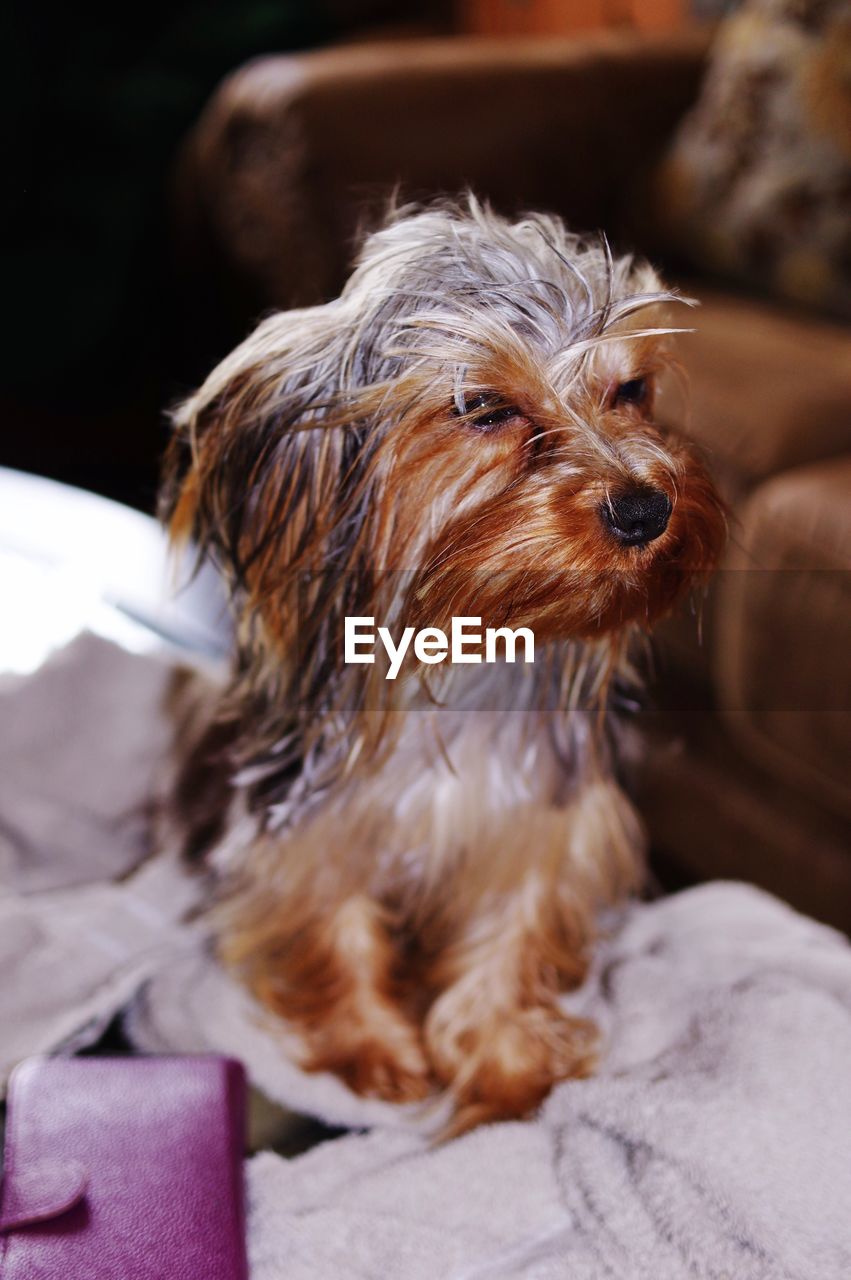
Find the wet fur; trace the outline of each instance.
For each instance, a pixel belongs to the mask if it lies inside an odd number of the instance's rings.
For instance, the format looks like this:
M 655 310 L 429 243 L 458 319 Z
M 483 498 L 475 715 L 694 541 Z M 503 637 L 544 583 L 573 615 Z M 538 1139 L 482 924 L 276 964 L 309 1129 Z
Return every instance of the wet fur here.
M 595 1061 L 594 1028 L 561 1012 L 558 994 L 582 980 L 598 908 L 633 891 L 641 875 L 641 827 L 616 779 L 617 733 L 613 689 L 631 679 L 633 641 L 713 567 L 723 540 L 722 508 L 701 463 L 653 423 L 652 391 L 640 405 L 618 403 L 617 387 L 640 376 L 651 386 L 666 365 L 671 295 L 647 264 L 610 256 L 605 242 L 573 236 L 558 219 L 534 214 L 512 224 L 470 199 L 463 205 L 398 211 L 370 238 L 341 297 L 323 306 L 271 315 L 178 410 L 167 463 L 161 508 L 175 540 L 191 539 L 221 566 L 231 587 L 239 634 L 232 684 L 189 753 L 174 800 L 188 847 L 212 873 L 211 907 L 223 954 L 262 1002 L 299 1030 L 307 1068 L 334 1070 L 357 1091 L 407 1101 L 445 1087 L 455 1100 L 456 1128 L 529 1111 L 559 1078 L 587 1074 Z M 484 626 L 531 626 L 536 638 L 535 666 L 421 667 L 408 658 L 398 681 L 384 680 L 385 667 L 343 664 L 343 618 L 371 615 L 397 633 L 402 625 L 449 627 L 452 615 L 480 615 Z M 673 507 L 665 533 L 643 547 L 620 545 L 602 518 L 613 497 L 638 483 L 664 491 Z M 517 409 L 495 430 L 476 427 L 475 396 Z

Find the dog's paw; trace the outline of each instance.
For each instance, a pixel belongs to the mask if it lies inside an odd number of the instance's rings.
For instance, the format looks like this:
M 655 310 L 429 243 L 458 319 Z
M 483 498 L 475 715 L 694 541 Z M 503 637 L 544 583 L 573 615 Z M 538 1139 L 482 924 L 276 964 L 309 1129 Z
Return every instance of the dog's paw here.
M 390 1008 L 371 1010 L 369 1016 L 347 1017 L 341 1015 L 310 1045 L 303 1066 L 310 1071 L 328 1071 L 338 1076 L 355 1093 L 397 1103 L 420 1101 L 432 1091 L 433 1081 L 417 1030 Z
M 455 1115 L 448 1128 L 452 1137 L 486 1121 L 524 1117 L 536 1108 L 559 1080 L 585 1077 L 592 1073 L 596 1064 L 597 1030 L 589 1021 L 567 1016 L 554 1005 L 490 1012 L 478 1023 L 461 1026 L 437 1017 L 426 1025 L 426 1041 L 437 1076 L 449 1090 L 455 1103 Z

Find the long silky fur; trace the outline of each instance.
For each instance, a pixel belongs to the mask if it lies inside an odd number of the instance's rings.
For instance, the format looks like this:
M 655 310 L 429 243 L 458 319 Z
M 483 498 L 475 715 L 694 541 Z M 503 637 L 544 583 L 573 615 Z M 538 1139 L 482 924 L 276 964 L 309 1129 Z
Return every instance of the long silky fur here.
M 420 1096 L 436 1081 L 453 1090 L 461 1126 L 492 1116 L 523 1113 L 558 1077 L 591 1069 L 591 1034 L 558 1013 L 556 994 L 581 976 L 595 910 L 637 884 L 641 838 L 636 819 L 615 781 L 616 729 L 609 692 L 634 678 L 633 640 L 713 566 L 723 538 L 723 510 L 701 465 L 653 425 L 651 404 L 638 413 L 612 406 L 610 386 L 641 373 L 650 379 L 666 362 L 667 306 L 679 300 L 645 263 L 613 256 L 604 240 L 573 236 L 557 218 L 534 213 L 512 224 L 469 197 L 464 204 L 397 209 L 366 243 L 342 295 L 324 306 L 270 315 L 176 412 L 160 507 L 175 540 L 191 539 L 220 566 L 230 586 L 239 631 L 232 686 L 213 715 L 222 820 L 206 858 L 217 874 L 222 949 L 263 1001 L 303 1030 L 307 1066 L 335 1069 L 356 1088 L 397 1097 Z M 342 661 L 344 617 L 367 615 L 388 626 L 448 626 L 452 615 L 474 613 L 490 625 L 532 626 L 540 647 L 534 668 L 412 669 L 389 682 L 381 665 L 347 665 Z M 615 545 L 599 514 L 612 495 L 638 481 L 665 490 L 673 509 L 668 530 L 639 555 Z M 483 394 L 517 407 L 517 429 L 478 440 L 470 403 Z M 476 1013 L 488 962 L 500 997 Z M 514 940 L 498 961 L 495 938 Z

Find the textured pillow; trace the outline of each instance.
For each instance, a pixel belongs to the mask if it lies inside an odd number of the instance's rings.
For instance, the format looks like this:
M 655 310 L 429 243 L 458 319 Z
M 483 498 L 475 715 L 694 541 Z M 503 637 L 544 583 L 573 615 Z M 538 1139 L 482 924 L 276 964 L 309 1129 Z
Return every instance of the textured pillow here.
M 685 119 L 660 173 L 661 220 L 673 243 L 693 264 L 767 289 L 798 302 L 817 305 L 839 315 L 851 316 L 851 7 L 848 0 L 749 0 L 720 27 L 698 104 Z

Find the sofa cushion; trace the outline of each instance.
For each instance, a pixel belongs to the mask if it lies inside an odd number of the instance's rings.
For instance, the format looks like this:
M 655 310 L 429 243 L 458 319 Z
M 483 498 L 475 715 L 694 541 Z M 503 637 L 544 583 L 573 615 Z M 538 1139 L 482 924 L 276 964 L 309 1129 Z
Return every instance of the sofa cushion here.
M 683 292 L 698 299 L 700 307 L 677 322 L 695 326 L 695 333 L 678 338 L 677 354 L 689 380 L 688 411 L 671 386 L 660 404 L 660 412 L 670 425 L 683 429 L 705 452 L 729 500 L 734 502 L 757 482 L 780 471 L 851 450 L 851 328 L 763 301 L 707 288 L 701 283 L 684 283 Z
M 753 881 L 790 902 L 798 909 L 851 933 L 851 866 L 847 822 L 810 793 L 788 785 L 784 777 L 761 767 L 735 744 L 713 714 L 692 703 L 685 717 L 678 698 L 676 708 L 645 736 L 645 747 L 636 784 L 636 796 L 652 849 L 651 866 L 667 889 L 698 879 L 715 878 Z
M 841 811 L 851 813 L 851 663 L 851 457 L 781 475 L 761 486 L 743 509 L 732 555 L 716 586 L 716 636 L 714 654 L 718 696 L 724 716 L 745 751 L 776 774 Z
M 697 266 L 764 288 L 774 294 L 851 318 L 851 222 L 847 210 L 851 187 L 851 14 L 846 0 L 747 0 L 723 23 L 714 46 L 700 100 L 684 121 L 661 176 L 660 214 L 680 246 Z

